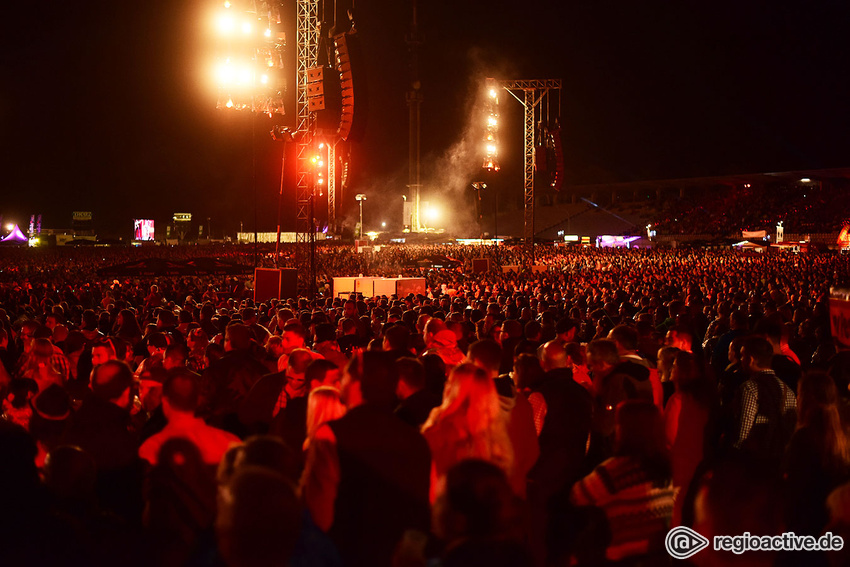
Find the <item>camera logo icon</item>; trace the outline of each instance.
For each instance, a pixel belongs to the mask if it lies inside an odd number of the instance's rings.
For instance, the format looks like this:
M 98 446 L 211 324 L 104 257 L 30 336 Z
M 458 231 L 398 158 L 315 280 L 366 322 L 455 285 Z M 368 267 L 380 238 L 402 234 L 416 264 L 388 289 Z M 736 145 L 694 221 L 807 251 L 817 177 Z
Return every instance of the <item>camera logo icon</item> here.
M 709 540 L 693 530 L 684 526 L 679 526 L 669 531 L 665 539 L 665 546 L 667 551 L 673 558 L 681 560 L 688 559 L 704 549 L 710 544 Z

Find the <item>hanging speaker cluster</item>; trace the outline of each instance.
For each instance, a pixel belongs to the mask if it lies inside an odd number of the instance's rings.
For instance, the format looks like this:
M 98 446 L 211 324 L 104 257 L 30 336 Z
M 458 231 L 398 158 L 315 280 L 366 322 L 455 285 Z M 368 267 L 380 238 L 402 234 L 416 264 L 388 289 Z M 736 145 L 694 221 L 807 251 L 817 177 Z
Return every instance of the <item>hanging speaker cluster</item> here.
M 343 140 L 358 140 L 362 138 L 365 127 L 366 103 L 365 90 L 365 80 L 359 43 L 355 33 L 344 33 L 334 36 L 337 70 L 339 70 L 341 98 L 340 115 L 338 135 Z
M 557 127 L 551 131 L 554 154 L 554 170 L 552 178 L 551 185 L 557 192 L 563 187 L 564 179 L 564 162 L 562 142 L 560 131 L 560 127 Z

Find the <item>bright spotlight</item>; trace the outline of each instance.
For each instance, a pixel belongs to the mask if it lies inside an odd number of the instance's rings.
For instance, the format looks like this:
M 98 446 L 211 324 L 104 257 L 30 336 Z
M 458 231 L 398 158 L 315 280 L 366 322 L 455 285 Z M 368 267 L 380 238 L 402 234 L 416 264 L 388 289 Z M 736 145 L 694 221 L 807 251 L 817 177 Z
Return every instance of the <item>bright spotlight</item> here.
M 265 37 L 270 38 L 271 36 L 271 29 L 267 28 L 264 33 Z
M 226 104 L 225 106 L 228 108 L 233 108 L 234 104 L 232 100 L 233 99 L 229 99 Z
M 224 5 L 225 8 L 230 8 L 231 6 L 231 2 L 230 4 L 229 0 L 225 0 Z
M 249 67 L 245 67 L 241 69 L 240 68 L 238 80 L 241 83 L 249 83 L 251 79 L 251 71 Z
M 234 20 L 231 15 L 223 14 L 218 18 L 217 26 L 220 32 L 221 33 L 226 35 L 231 33 L 233 31 L 235 24 Z
M 246 34 L 250 34 L 251 32 L 251 26 L 250 22 L 243 22 L 241 28 L 243 33 Z
M 490 89 L 489 94 L 490 97 L 495 99 L 497 96 L 497 91 L 494 89 Z
M 431 221 L 434 221 L 438 219 L 440 215 L 439 210 L 433 207 L 427 209 L 426 214 L 427 218 Z
M 318 149 L 323 149 L 325 145 L 323 142 L 321 142 L 318 147 L 320 148 Z
M 14 229 L 15 225 L 13 223 L 9 223 L 6 225 L 6 229 L 10 231 Z
M 382 222 L 381 224 L 382 228 L 386 228 L 386 222 Z
M 230 83 L 232 80 L 232 71 L 228 63 L 223 63 L 217 68 L 216 72 L 216 76 L 219 83 L 223 85 Z
M 495 144 L 487 144 L 487 145 L 486 149 L 488 154 L 491 155 L 496 153 L 496 148 Z
M 324 184 L 324 180 L 323 178 L 319 178 L 317 182 L 319 186 Z
M 807 183 L 811 182 L 811 179 L 809 178 L 801 178 L 800 181 L 802 183 Z
M 488 117 L 488 125 L 492 127 L 498 126 L 497 125 L 498 121 L 496 117 L 495 117 L 492 116 Z
M 261 78 L 261 83 L 263 84 L 267 84 L 268 82 L 268 76 L 266 75 L 262 75 Z

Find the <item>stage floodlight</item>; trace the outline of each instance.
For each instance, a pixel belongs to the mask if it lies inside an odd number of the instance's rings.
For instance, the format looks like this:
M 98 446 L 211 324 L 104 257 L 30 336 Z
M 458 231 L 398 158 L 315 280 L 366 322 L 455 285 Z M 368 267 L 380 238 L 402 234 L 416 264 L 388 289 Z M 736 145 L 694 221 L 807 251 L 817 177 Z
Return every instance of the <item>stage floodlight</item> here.
M 214 69 L 214 77 L 218 92 L 217 107 L 221 109 L 247 110 L 271 116 L 284 113 L 283 96 L 284 81 L 272 72 L 265 71 L 281 66 L 285 39 L 277 27 L 280 23 L 277 10 L 259 10 L 255 3 L 232 0 L 222 0 L 211 23 L 215 26 L 211 33 L 218 36 L 218 44 L 214 50 L 217 65 Z
M 228 14 L 221 14 L 218 19 L 218 26 L 219 32 L 225 35 L 229 35 L 233 30 L 235 26 L 234 20 L 232 16 Z

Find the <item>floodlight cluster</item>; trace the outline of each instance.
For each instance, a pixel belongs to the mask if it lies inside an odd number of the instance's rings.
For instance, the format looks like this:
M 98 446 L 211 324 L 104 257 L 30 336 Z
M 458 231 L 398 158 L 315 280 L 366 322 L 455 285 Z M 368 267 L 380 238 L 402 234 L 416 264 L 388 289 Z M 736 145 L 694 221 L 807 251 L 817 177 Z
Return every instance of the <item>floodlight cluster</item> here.
M 252 0 L 226 0 L 217 4 L 214 20 L 217 41 L 215 77 L 218 94 L 217 108 L 244 110 L 272 115 L 284 113 L 283 94 L 285 87 L 282 53 L 285 43 L 285 36 L 281 28 L 280 14 L 278 6 Z
M 488 78 L 486 87 L 485 108 L 486 119 L 485 130 L 485 136 L 483 168 L 489 171 L 499 171 L 498 154 L 498 124 L 499 120 L 498 107 L 498 101 L 499 87 L 495 80 Z
M 328 148 L 324 142 L 319 142 L 316 147 L 315 151 L 310 159 L 315 175 L 315 182 L 320 196 L 323 195 L 324 187 L 325 187 L 328 169 L 326 165 L 328 157 Z

